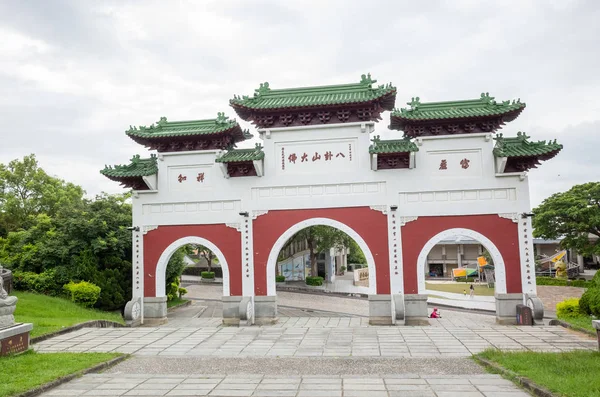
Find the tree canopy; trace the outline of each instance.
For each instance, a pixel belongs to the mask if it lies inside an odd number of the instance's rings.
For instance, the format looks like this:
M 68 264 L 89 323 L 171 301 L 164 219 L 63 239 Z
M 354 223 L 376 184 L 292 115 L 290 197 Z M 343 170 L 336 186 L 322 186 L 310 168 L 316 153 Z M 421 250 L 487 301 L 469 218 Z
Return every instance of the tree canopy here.
M 569 191 L 555 194 L 544 200 L 538 207 L 533 210 L 534 215 L 533 220 L 534 236 L 549 239 L 563 238 L 561 245 L 565 248 L 575 248 L 582 255 L 600 254 L 600 181 L 573 186 Z
M 102 194 L 92 199 L 84 197 L 83 188 L 46 174 L 39 166 L 34 154 L 19 160 L 13 160 L 8 165 L 0 164 L 0 263 L 18 273 L 28 272 L 45 275 L 42 279 L 54 284 L 40 289 L 44 291 L 60 293 L 62 286 L 70 281 L 89 281 L 102 288 L 96 307 L 109 310 L 121 309 L 131 297 L 132 276 L 131 261 L 132 232 L 127 229 L 132 223 L 132 214 L 129 193 L 116 195 Z M 183 252 L 173 256 L 169 262 L 167 282 L 171 282 L 183 269 Z
M 306 241 L 310 253 L 311 267 L 311 273 L 316 276 L 318 272 L 317 265 L 317 254 L 328 250 L 332 248 L 339 248 L 348 247 L 357 249 L 357 259 L 361 259 L 359 253 L 364 257 L 358 246 L 351 237 L 342 231 L 333 227 L 322 225 L 311 226 L 301 230 L 288 240 L 283 249 L 287 248 L 291 244 L 295 242 L 301 242 Z

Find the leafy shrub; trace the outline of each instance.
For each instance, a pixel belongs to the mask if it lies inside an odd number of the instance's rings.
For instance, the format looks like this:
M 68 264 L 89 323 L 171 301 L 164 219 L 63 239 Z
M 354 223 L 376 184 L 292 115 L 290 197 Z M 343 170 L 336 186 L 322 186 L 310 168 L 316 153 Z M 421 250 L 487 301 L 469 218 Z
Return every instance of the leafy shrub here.
M 307 285 L 316 286 L 321 286 L 323 283 L 323 277 L 317 277 L 319 276 L 312 277 L 308 276 L 310 277 L 306 277 L 306 283 Z
M 63 289 L 67 292 L 71 301 L 85 307 L 92 307 L 97 301 L 100 295 L 101 288 L 92 283 L 84 281 L 77 283 L 71 282 L 64 285 Z
M 281 275 L 276 275 L 276 282 L 285 282 L 285 276 Z
M 182 299 L 181 298 L 182 296 L 188 292 L 187 289 L 180 287 L 180 283 L 179 279 L 176 279 L 175 281 L 170 284 L 168 289 L 167 290 L 167 300 L 170 301 L 176 298 Z
M 215 277 L 215 272 L 212 272 L 205 271 L 201 272 L 201 277 L 204 279 L 214 279 Z
M 39 274 L 32 272 L 27 272 L 13 271 L 13 285 L 16 290 L 34 292 L 48 295 L 57 296 L 61 295 L 62 285 L 57 283 L 58 279 L 55 269 L 51 269 Z
M 579 302 L 580 311 L 588 315 L 593 315 L 598 318 L 600 318 L 600 288 L 589 288 L 582 296 Z
M 561 302 L 556 305 L 557 315 L 558 318 L 567 318 L 576 317 L 580 316 L 580 312 L 579 299 L 575 298 L 570 298 Z

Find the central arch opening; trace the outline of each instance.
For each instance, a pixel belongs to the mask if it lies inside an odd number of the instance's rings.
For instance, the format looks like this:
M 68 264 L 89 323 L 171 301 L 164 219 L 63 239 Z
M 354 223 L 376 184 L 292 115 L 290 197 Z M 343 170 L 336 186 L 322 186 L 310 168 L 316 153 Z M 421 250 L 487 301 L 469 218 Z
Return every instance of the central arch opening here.
M 343 223 L 327 218 L 313 218 L 295 224 L 283 233 L 276 242 L 270 252 L 267 265 L 267 295 L 272 296 L 276 295 L 276 282 L 296 283 L 300 285 L 313 284 L 315 277 L 322 278 L 323 284 L 322 289 L 333 292 L 338 292 L 375 294 L 376 286 L 376 274 L 374 258 L 367 244 L 357 232 Z

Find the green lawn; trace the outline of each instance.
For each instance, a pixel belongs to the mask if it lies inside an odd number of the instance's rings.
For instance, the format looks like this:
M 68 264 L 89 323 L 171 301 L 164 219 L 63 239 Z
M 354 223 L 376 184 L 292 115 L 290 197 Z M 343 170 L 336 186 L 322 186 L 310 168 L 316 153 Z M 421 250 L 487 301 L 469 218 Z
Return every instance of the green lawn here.
M 438 284 L 430 283 L 426 282 L 426 287 L 428 290 L 441 291 L 451 293 L 455 293 L 462 294 L 466 289 L 466 293 L 469 294 L 469 290 L 470 284 L 466 283 L 457 282 L 450 284 Z M 494 288 L 488 288 L 486 283 L 482 283 L 480 286 L 474 283 L 475 295 L 486 296 L 494 296 Z
M 117 357 L 122 354 L 115 353 L 37 353 L 29 350 L 29 352 L 19 355 L 0 358 L 0 397 L 6 397 L 15 395 L 26 391 L 59 378 L 93 366 Z
M 87 321 L 94 320 L 109 320 L 124 323 L 120 313 L 107 312 L 91 309 L 87 309 L 65 299 L 26 292 L 16 292 L 15 290 L 14 294 L 18 299 L 15 315 L 15 320 L 18 322 L 33 323 L 34 327 L 31 333 L 32 337 L 38 336 L 59 330 L 63 328 Z
M 172 307 L 181 305 L 189 301 L 187 299 L 175 298 L 172 300 L 167 302 L 167 307 L 170 308 Z
M 561 353 L 513 352 L 502 352 L 494 350 L 488 350 L 479 355 L 484 358 L 497 363 L 521 376 L 528 378 L 537 384 L 565 397 L 579 397 L 600 396 L 600 352 L 584 351 L 577 351 Z
M 595 333 L 597 331 L 593 328 L 592 323 L 592 317 L 588 316 L 578 316 L 580 317 L 563 318 L 559 318 L 559 319 L 572 325 L 580 327 L 591 331 Z

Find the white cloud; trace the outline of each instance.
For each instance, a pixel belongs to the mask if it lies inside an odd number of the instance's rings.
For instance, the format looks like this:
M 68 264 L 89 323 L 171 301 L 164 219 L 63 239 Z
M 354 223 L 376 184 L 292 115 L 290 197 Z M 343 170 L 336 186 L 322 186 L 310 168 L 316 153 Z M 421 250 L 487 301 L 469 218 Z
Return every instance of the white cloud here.
M 565 144 L 565 151 L 530 174 L 533 205 L 548 194 L 585 180 L 598 179 L 599 166 L 593 160 L 574 167 L 569 165 L 598 148 L 597 140 L 570 152 L 573 141 L 595 136 L 600 118 L 600 76 L 599 28 L 600 4 L 590 1 L 507 1 L 491 3 L 470 0 L 418 2 L 358 1 L 147 1 L 111 1 L 94 3 L 72 0 L 60 0 L 50 3 L 35 0 L 30 2 L 5 2 L 0 5 L 0 111 L 4 129 L 0 158 L 2 162 L 35 152 L 46 170 L 83 186 L 91 195 L 101 190 L 122 191 L 118 185 L 103 178 L 98 172 L 105 164 L 124 163 L 134 154 L 147 152 L 124 135 L 124 130 L 130 125 L 150 124 L 163 115 L 172 120 L 213 117 L 219 110 L 235 116 L 227 101 L 235 94 L 251 94 L 261 81 L 269 81 L 274 88 L 342 83 L 358 80 L 361 73 L 369 72 L 382 83 L 393 82 L 398 88 L 397 107 L 418 95 L 425 101 L 476 98 L 484 90 L 502 100 L 520 97 L 529 105 L 522 115 L 503 129 L 506 136 L 524 130 L 535 139 L 558 139 Z M 385 114 L 376 131 L 384 137 L 397 133 L 388 131 L 389 115 Z

